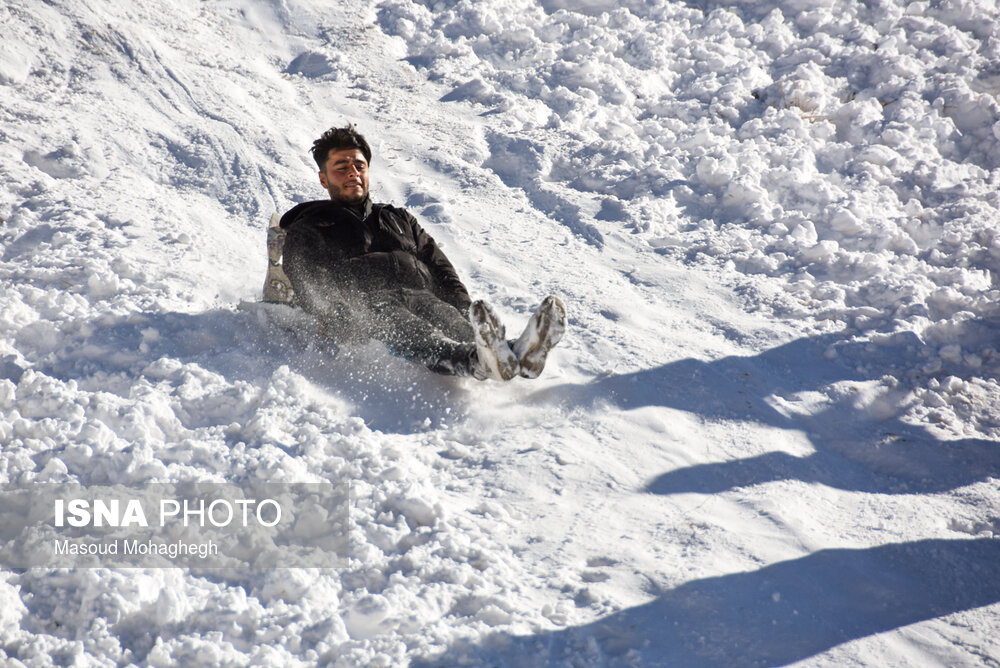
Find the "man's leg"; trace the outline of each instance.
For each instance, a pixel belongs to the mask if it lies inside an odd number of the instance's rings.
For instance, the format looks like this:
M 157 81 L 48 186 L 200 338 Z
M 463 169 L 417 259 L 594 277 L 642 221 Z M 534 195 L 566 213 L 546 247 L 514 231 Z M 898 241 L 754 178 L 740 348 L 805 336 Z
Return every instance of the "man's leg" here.
M 438 373 L 449 375 L 479 375 L 475 344 L 471 326 L 458 310 L 427 292 L 395 289 L 381 291 L 374 295 L 366 324 L 369 336 L 383 342 L 397 354 L 421 364 Z
M 509 380 L 519 374 L 519 363 L 510 345 L 505 339 L 505 328 L 491 307 L 483 301 L 476 301 L 470 307 L 468 320 L 453 306 L 444 302 L 427 290 L 405 290 L 407 305 L 412 312 L 432 323 L 452 338 L 461 341 L 474 340 L 479 373 L 487 377 L 503 380 Z
M 455 307 L 439 298 L 431 292 L 426 290 L 406 289 L 402 291 L 402 296 L 407 308 L 414 314 L 430 323 L 448 337 L 456 341 L 470 343 L 474 343 L 474 332 L 467 316 L 461 312 Z

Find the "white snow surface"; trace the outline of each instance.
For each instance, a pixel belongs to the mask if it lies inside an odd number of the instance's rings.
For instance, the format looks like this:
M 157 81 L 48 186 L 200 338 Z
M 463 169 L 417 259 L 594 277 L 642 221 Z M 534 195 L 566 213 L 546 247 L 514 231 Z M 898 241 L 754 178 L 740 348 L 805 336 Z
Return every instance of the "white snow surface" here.
M 343 569 L 0 570 L 0 664 L 15 666 L 739 666 L 760 665 L 999 666 L 1000 645 L 1000 10 L 992 0 L 582 0 L 176 0 L 161 2 L 8 0 L 0 9 L 0 482 L 351 481 L 351 557 Z M 308 317 L 236 305 L 258 298 L 266 264 L 265 227 L 271 212 L 324 196 L 307 149 L 323 129 L 353 121 L 373 144 L 373 196 L 409 208 L 445 248 L 475 297 L 490 301 L 515 335 L 545 294 L 561 295 L 571 312 L 569 330 L 539 379 L 502 383 L 434 376 L 371 343 L 335 351 L 312 335 Z

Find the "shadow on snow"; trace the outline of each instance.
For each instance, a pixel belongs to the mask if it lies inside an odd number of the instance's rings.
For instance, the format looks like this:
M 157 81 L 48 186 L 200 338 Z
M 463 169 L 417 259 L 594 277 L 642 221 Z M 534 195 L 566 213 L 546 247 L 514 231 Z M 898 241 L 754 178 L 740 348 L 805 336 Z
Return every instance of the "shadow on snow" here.
M 530 668 L 564 660 L 569 665 L 717 666 L 727 667 L 783 665 L 808 658 L 846 642 L 1000 601 L 1000 539 L 972 539 L 968 540 L 928 540 L 862 549 L 830 549 L 749 572 L 713 577 L 686 583 L 658 594 L 655 599 L 584 626 L 526 636 L 495 634 L 479 644 L 459 643 L 449 648 L 443 657 L 414 663 L 414 667 L 427 668 L 469 661 L 473 664 Z
M 498 633 L 480 644 L 462 643 L 451 646 L 442 657 L 414 665 L 428 667 L 469 660 L 495 666 L 540 666 L 565 660 L 568 665 L 638 665 L 651 666 L 727 666 L 782 665 L 808 658 L 843 643 L 929 619 L 1000 602 L 1000 539 L 928 540 L 863 549 L 830 549 L 747 572 L 688 582 L 658 594 L 655 600 L 580 627 L 522 637 Z M 571 408 L 605 404 L 625 410 L 657 405 L 685 411 L 709 420 L 745 420 L 806 433 L 816 452 L 803 458 L 777 451 L 739 460 L 703 464 L 666 472 L 649 482 L 646 491 L 661 494 L 718 492 L 740 486 L 790 479 L 817 482 L 847 490 L 877 493 L 930 493 L 947 491 L 1000 475 L 1000 443 L 975 439 L 942 441 L 924 429 L 893 418 L 879 419 L 880 410 L 851 390 L 849 385 L 916 368 L 923 343 L 911 335 L 897 335 L 891 344 L 875 347 L 844 342 L 841 334 L 799 339 L 751 357 L 728 357 L 709 362 L 687 359 L 642 371 L 599 378 L 582 385 L 565 384 L 537 391 L 528 400 L 553 402 Z M 811 390 L 823 399 L 810 407 L 793 405 Z M 849 380 L 833 392 L 829 386 Z
M 370 428 L 384 432 L 409 433 L 424 431 L 427 427 L 460 418 L 465 410 L 463 381 L 440 376 L 412 363 L 391 356 L 383 346 L 373 343 L 340 349 L 318 336 L 316 323 L 303 313 L 272 305 L 252 304 L 248 311 L 216 309 L 198 313 L 145 313 L 73 323 L 48 350 L 29 340 L 18 346 L 38 370 L 64 380 L 76 379 L 81 387 L 121 393 L 128 397 L 132 384 L 147 374 L 153 384 L 160 382 L 166 372 L 149 368 L 164 358 L 182 364 L 192 363 L 223 377 L 228 384 L 247 382 L 259 390 L 267 386 L 283 366 L 314 384 L 318 391 L 332 393 L 351 405 L 351 414 L 362 418 Z M 232 409 L 218 396 L 218 421 L 220 425 L 252 419 L 256 406 L 253 402 Z M 193 411 L 202 414 L 202 423 L 191 424 L 182 411 L 177 415 L 188 428 L 210 426 L 214 418 L 204 401 Z
M 838 392 L 823 396 L 819 408 L 797 407 L 797 393 L 818 391 L 840 381 L 862 382 L 887 375 L 908 373 L 922 344 L 911 335 L 897 335 L 893 344 L 873 347 L 864 344 L 842 343 L 843 335 L 836 334 L 796 340 L 751 357 L 727 357 L 709 362 L 685 359 L 642 371 L 599 378 L 584 385 L 561 385 L 536 392 L 530 399 L 580 406 L 604 403 L 625 410 L 651 406 L 662 406 L 689 412 L 709 420 L 745 420 L 805 433 L 816 451 L 802 458 L 778 450 L 743 459 L 702 464 L 666 472 L 649 482 L 647 491 L 662 494 L 719 492 L 737 487 L 781 480 L 816 482 L 840 489 L 877 493 L 927 493 L 947 491 L 1000 475 L 1000 442 L 978 439 L 940 440 L 923 427 L 907 424 L 894 417 L 879 419 L 878 398 L 862 400 L 862 396 L 842 386 Z M 891 403 L 900 399 L 888 397 L 886 413 L 894 412 Z M 837 352 L 832 361 L 824 356 L 831 348 Z M 947 367 L 938 373 L 949 376 Z

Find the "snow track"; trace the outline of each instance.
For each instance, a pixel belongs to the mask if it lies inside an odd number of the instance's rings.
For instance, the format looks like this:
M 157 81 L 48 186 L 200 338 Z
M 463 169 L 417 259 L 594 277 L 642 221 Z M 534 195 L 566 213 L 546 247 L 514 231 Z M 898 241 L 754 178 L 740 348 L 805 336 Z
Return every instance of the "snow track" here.
M 655 666 L 678 665 L 1000 665 L 1000 357 L 997 353 L 1000 253 L 1000 12 L 987 0 L 687 2 L 445 1 L 182 0 L 157 4 L 13 0 L 0 13 L 0 482 L 351 481 L 351 560 L 341 569 L 0 570 L 0 662 L 13 665 Z M 543 296 L 557 293 L 569 307 L 570 327 L 539 380 L 504 384 L 437 377 L 370 344 L 336 350 L 307 335 L 309 318 L 280 308 L 236 308 L 258 294 L 265 268 L 264 231 L 270 213 L 322 195 L 307 149 L 323 129 L 353 120 L 373 144 L 373 196 L 409 208 L 443 246 L 476 297 L 488 300 L 515 335 Z

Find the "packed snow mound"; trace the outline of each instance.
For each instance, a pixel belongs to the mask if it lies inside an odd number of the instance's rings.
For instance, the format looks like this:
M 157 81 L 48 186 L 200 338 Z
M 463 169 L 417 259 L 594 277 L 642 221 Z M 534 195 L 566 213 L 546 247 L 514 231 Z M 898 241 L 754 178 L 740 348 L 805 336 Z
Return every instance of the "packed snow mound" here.
M 532 200 L 579 229 L 596 220 L 629 227 L 660 254 L 693 264 L 709 263 L 729 269 L 725 278 L 746 291 L 748 306 L 810 322 L 817 331 L 846 330 L 845 335 L 885 340 L 885 335 L 912 331 L 921 348 L 905 362 L 922 373 L 996 378 L 1000 367 L 994 330 L 1000 322 L 1000 226 L 1000 9 L 990 3 L 730 2 L 434 2 L 390 0 L 379 5 L 379 26 L 404 41 L 410 63 L 454 90 L 442 99 L 471 101 L 506 121 L 487 137 L 492 155 L 486 163 L 507 185 L 523 188 Z

